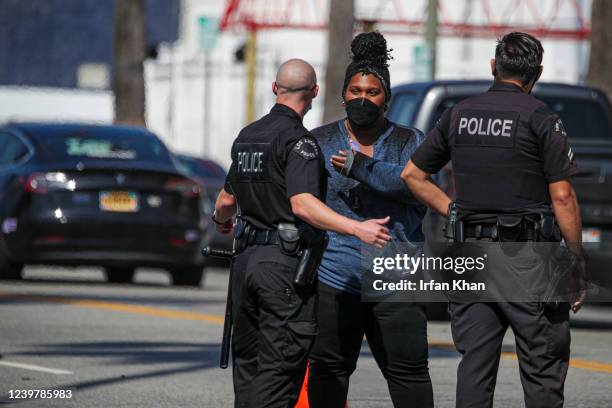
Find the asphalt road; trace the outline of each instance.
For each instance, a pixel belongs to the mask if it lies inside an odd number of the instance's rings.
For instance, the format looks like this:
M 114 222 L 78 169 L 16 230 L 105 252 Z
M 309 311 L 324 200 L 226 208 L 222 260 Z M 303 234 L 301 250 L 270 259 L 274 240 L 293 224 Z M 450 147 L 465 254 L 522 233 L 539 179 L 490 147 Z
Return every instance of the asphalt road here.
M 102 271 L 92 269 L 65 269 L 38 267 L 26 269 L 24 281 L 18 282 L 0 282 L 0 404 L 19 407 L 228 407 L 233 404 L 231 371 L 217 368 L 227 280 L 227 271 L 219 269 L 210 271 L 202 288 L 180 289 L 171 287 L 165 274 L 153 271 L 139 271 L 134 285 L 104 284 Z M 566 385 L 566 407 L 604 408 L 612 405 L 612 307 L 590 306 L 572 318 L 572 364 Z M 434 385 L 436 407 L 454 407 L 455 370 L 459 359 L 453 347 L 448 322 L 432 322 L 429 326 L 431 375 Z M 391 407 L 387 388 L 365 343 L 358 367 L 352 379 L 348 407 Z M 522 397 L 512 336 L 509 332 L 506 340 L 496 389 L 495 408 L 522 407 Z M 55 390 L 65 396 L 71 391 L 71 398 L 39 398 L 15 399 L 19 390 Z

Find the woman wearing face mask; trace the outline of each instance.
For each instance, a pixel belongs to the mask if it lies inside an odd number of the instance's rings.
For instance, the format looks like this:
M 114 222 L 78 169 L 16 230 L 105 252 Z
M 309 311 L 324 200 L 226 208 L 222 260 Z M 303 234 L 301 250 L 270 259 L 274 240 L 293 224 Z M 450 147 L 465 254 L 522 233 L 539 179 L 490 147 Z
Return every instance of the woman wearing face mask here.
M 389 302 L 361 302 L 361 244 L 350 236 L 329 233 L 329 243 L 319 268 L 319 332 L 310 355 L 309 400 L 311 408 L 344 408 L 347 395 L 350 376 L 355 369 L 364 334 L 372 352 L 386 380 L 395 407 L 433 407 L 432 388 L 428 370 L 426 318 L 422 307 L 411 303 Z M 421 221 L 425 211 L 400 180 L 400 173 L 423 138 L 423 134 L 416 129 L 401 127 L 385 118 L 385 112 L 391 96 L 388 63 L 390 57 L 384 37 L 378 32 L 359 34 L 351 43 L 352 61 L 346 70 L 342 98 L 347 114 L 346 118 L 323 126 L 312 131 L 325 155 L 329 176 L 326 203 L 337 212 L 355 219 L 377 218 L 386 221 L 392 237 L 399 241 L 422 242 Z

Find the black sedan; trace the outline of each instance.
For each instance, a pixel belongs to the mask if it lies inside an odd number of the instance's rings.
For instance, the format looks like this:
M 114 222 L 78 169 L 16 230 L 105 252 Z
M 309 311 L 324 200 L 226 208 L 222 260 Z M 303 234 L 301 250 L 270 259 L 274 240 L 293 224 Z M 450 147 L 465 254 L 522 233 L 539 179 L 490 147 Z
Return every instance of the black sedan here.
M 198 182 L 202 191 L 202 205 L 201 209 L 205 227 L 206 244 L 216 249 L 231 250 L 233 239 L 231 235 L 223 235 L 216 232 L 214 223 L 212 221 L 211 217 L 213 213 L 217 196 L 220 191 L 224 186 L 227 173 L 219 164 L 211 160 L 182 154 L 175 154 L 179 169 L 187 176 Z M 227 261 L 216 258 L 208 258 L 207 262 L 222 266 L 227 266 Z
M 155 135 L 143 128 L 124 126 L 103 126 L 68 124 L 10 124 L 0 128 L 0 278 L 19 279 L 24 264 L 82 265 L 99 265 L 105 268 L 108 280 L 112 282 L 131 282 L 136 267 L 143 266 L 169 269 L 174 285 L 199 285 L 203 272 L 203 258 L 199 253 L 203 238 L 203 228 L 200 210 L 200 186 L 180 172 L 166 147 Z

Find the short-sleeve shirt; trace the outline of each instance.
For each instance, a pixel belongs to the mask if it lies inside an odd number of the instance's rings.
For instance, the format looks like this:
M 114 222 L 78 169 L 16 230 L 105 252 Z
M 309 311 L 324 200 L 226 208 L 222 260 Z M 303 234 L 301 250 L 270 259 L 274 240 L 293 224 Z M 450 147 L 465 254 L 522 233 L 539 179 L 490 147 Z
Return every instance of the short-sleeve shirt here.
M 531 95 L 524 93 L 517 85 L 496 81 L 488 92 L 469 98 L 446 110 L 436 125 L 428 134 L 424 142 L 412 156 L 413 163 L 422 170 L 431 174 L 438 172 L 447 162 L 452 161 L 455 181 L 456 201 L 461 208 L 474 211 L 518 213 L 526 209 L 548 207 L 551 201 L 547 186 L 551 183 L 569 178 L 576 173 L 577 169 L 564 127 L 560 118 L 542 102 Z
M 316 140 L 304 127 L 298 114 L 286 105 L 276 104 L 268 114 L 244 128 L 234 142 L 232 148 L 232 162 L 224 187 L 227 192 L 236 196 L 242 218 L 259 229 L 275 229 L 280 222 L 296 223 L 296 219 L 291 209 L 290 197 L 307 192 L 324 201 L 325 191 L 325 169 L 321 152 Z

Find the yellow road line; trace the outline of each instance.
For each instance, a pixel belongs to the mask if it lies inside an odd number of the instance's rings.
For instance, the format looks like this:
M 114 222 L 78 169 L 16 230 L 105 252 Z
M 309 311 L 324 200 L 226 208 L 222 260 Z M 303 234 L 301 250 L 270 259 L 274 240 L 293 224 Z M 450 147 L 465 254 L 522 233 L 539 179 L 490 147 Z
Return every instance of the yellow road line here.
M 87 300 L 71 300 L 65 303 L 81 307 L 119 311 L 133 313 L 158 317 L 162 317 L 185 320 L 210 322 L 214 323 L 223 324 L 223 317 L 215 315 L 211 315 L 194 312 L 167 309 L 163 309 L 154 307 L 133 305 L 122 303 L 116 303 Z
M 434 339 L 428 338 L 428 343 L 429 347 L 453 351 L 456 351 L 454 344 L 448 342 L 436 340 Z
M 603 363 L 595 361 L 584 360 L 580 359 L 570 359 L 570 367 L 578 368 L 587 370 L 592 371 L 607 373 L 612 373 L 612 364 Z
M 612 364 L 595 361 L 579 359 L 570 359 L 570 367 L 588 370 L 591 371 L 607 373 L 612 373 Z M 428 339 L 428 343 L 429 347 L 453 351 L 457 351 L 452 343 L 432 339 Z M 518 360 L 518 355 L 514 352 L 502 352 L 500 356 L 514 360 Z
M 570 359 L 570 367 L 605 373 L 612 373 L 612 364 L 604 363 L 595 361 L 579 359 Z M 515 360 L 518 360 L 518 357 L 515 352 L 502 352 L 502 356 L 508 358 Z
M 117 302 L 108 302 L 102 301 L 52 296 L 38 295 L 27 295 L 15 294 L 0 290 L 0 297 L 5 298 L 11 298 L 41 302 L 47 302 L 67 304 L 79 307 L 125 312 L 156 317 L 162 317 L 183 320 L 208 322 L 209 323 L 223 324 L 223 316 L 160 308 L 148 306 L 142 306 Z M 612 373 L 612 364 L 595 361 L 576 359 L 570 359 L 570 367 L 582 369 L 597 372 Z M 451 343 L 432 339 L 428 339 L 428 343 L 430 347 L 448 350 L 455 351 L 455 346 Z M 501 352 L 502 357 L 517 360 L 517 356 L 515 352 Z
M 38 295 L 27 295 L 13 294 L 5 292 L 0 292 L 0 297 L 34 301 L 67 304 L 79 307 L 117 311 L 152 316 L 194 321 L 200 321 L 212 323 L 223 324 L 224 320 L 222 316 L 205 314 L 201 313 L 159 308 L 148 306 L 143 306 L 117 302 L 109 302 L 93 300 L 52 296 Z

